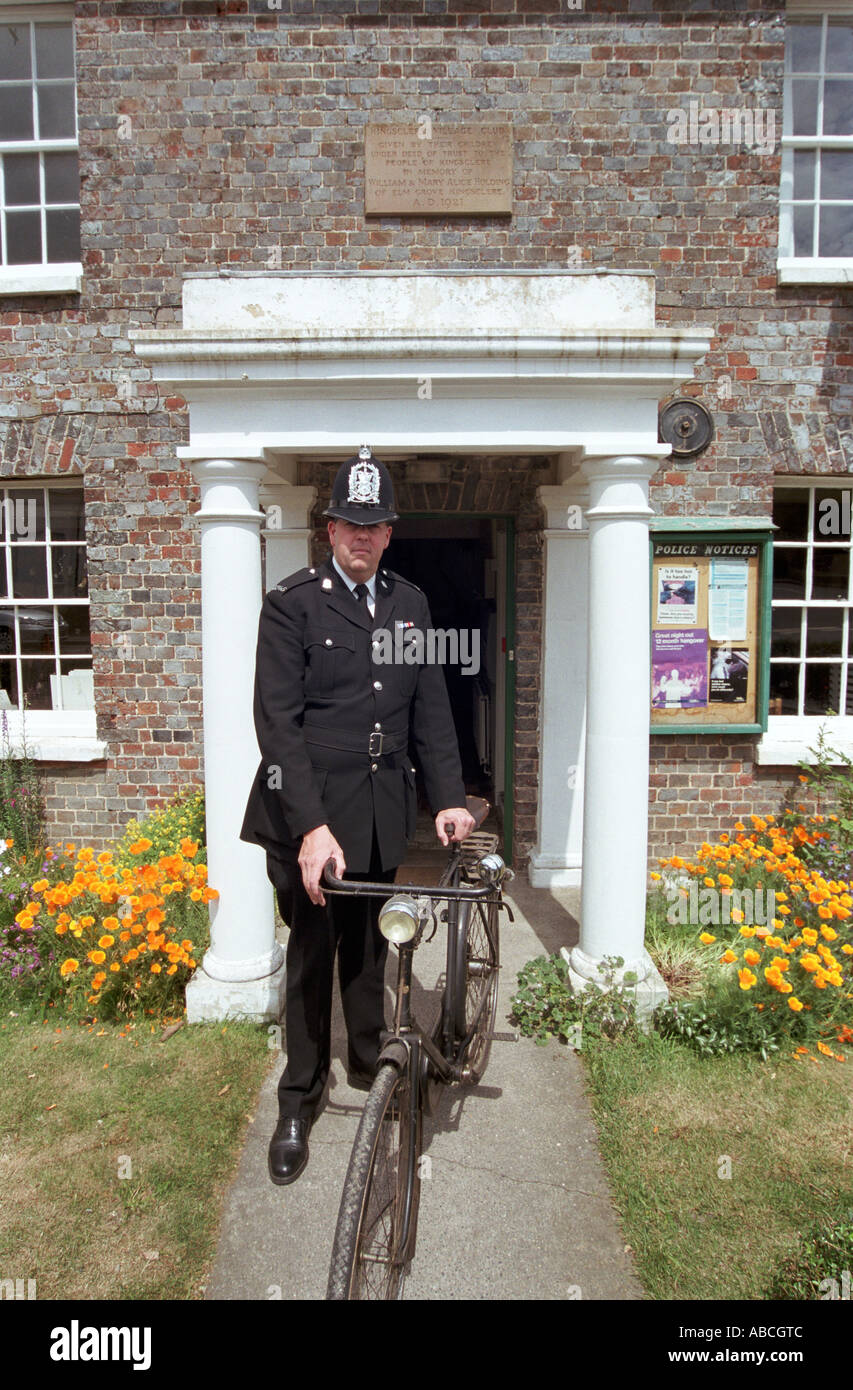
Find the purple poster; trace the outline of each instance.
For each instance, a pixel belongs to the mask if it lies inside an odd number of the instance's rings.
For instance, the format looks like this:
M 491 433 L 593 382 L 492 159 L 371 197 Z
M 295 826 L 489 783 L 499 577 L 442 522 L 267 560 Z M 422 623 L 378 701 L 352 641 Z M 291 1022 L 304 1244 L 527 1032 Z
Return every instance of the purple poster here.
M 652 663 L 652 706 L 657 709 L 696 709 L 706 707 L 708 695 L 708 634 L 706 629 L 674 629 L 653 632 Z

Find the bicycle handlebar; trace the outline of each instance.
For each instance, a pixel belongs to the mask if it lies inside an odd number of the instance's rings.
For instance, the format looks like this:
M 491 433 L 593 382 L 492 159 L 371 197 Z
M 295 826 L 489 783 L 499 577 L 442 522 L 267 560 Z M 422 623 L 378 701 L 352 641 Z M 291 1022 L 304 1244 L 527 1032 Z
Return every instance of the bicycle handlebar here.
M 331 866 L 333 862 L 330 858 L 324 869 L 322 885 L 325 890 L 344 894 L 362 894 L 388 898 L 396 893 L 442 899 L 479 900 L 495 894 L 495 887 L 491 883 L 479 886 L 459 887 L 432 885 L 425 886 L 406 884 L 398 885 L 365 881 L 347 881 L 337 878 Z

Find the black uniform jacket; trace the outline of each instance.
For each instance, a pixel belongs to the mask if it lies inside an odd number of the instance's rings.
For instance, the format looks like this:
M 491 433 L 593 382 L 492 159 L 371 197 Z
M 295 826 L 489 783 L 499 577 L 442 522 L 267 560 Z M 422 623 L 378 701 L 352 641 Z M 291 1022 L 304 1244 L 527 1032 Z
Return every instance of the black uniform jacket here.
M 403 624 L 416 626 L 425 636 L 431 622 L 424 592 L 389 569 L 377 571 L 375 616 L 353 596 L 330 562 L 313 569 L 302 569 L 265 595 L 259 622 L 253 717 L 262 757 L 248 801 L 240 837 L 287 861 L 297 855 L 303 834 L 325 823 L 341 845 L 349 872 L 368 872 L 374 822 L 384 870 L 400 865 L 416 824 L 415 773 L 409 752 L 410 742 L 420 764 L 432 813 L 466 803 L 454 726 L 441 665 L 375 661 L 383 647 L 374 643 L 374 632 L 388 631 L 387 647 L 402 649 Z

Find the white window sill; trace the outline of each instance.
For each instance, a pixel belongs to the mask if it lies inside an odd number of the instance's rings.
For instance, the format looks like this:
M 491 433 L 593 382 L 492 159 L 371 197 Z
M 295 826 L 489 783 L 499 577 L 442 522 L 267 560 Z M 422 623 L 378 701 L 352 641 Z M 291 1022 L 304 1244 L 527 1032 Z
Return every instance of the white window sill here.
M 105 759 L 108 755 L 107 743 L 97 737 L 95 710 L 69 710 L 65 711 L 31 711 L 25 716 L 24 731 L 27 754 L 36 761 L 88 762 Z M 10 749 L 13 756 L 20 756 L 24 750 L 21 743 L 22 719 L 19 711 L 4 711 Z
M 0 295 L 59 293 L 78 293 L 82 291 L 83 270 L 82 263 L 56 263 L 43 265 L 0 266 Z
M 769 716 L 767 730 L 756 743 L 755 760 L 758 765 L 787 767 L 796 766 L 801 760 L 813 765 L 816 760 L 811 750 L 816 746 L 819 728 L 823 727 L 826 740 L 832 749 L 853 759 L 853 717 L 831 719 L 814 716 L 801 718 L 793 716 Z
M 777 262 L 777 284 L 791 284 L 840 285 L 853 284 L 853 258 L 779 258 Z

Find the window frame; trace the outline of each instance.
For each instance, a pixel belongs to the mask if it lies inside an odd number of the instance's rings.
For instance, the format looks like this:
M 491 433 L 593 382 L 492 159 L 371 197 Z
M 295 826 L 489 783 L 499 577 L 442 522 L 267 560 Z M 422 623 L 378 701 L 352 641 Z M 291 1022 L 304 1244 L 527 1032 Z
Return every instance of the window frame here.
M 788 253 L 793 251 L 793 175 L 794 153 L 798 150 L 815 150 L 817 154 L 815 177 L 821 151 L 844 150 L 853 154 L 853 133 L 845 136 L 794 136 L 790 130 L 792 110 L 789 94 L 791 77 L 786 68 L 783 79 L 783 132 L 781 141 L 782 163 L 780 178 L 779 217 L 779 240 L 777 260 L 777 280 L 779 284 L 853 284 L 853 256 L 845 257 L 798 256 Z M 821 20 L 825 36 L 828 19 L 847 18 L 853 22 L 853 0 L 795 0 L 787 7 L 786 20 Z M 824 76 L 825 38 L 822 44 L 822 66 L 818 77 L 822 85 Z M 807 203 L 816 200 L 798 200 Z
M 801 761 L 815 763 L 813 750 L 820 726 L 825 728 L 830 745 L 840 753 L 853 758 L 853 714 L 831 717 L 825 714 L 778 715 L 768 712 L 767 730 L 756 745 L 755 760 L 758 765 L 779 766 L 795 766 Z M 800 489 L 811 492 L 806 539 L 801 542 L 779 541 L 774 538 L 773 548 L 805 549 L 807 553 L 806 588 L 807 593 L 814 549 L 844 546 L 853 551 L 853 527 L 847 540 L 832 538 L 815 543 L 813 536 L 814 494 L 819 490 L 844 489 L 848 475 L 815 474 L 806 476 L 775 475 L 773 489 Z M 848 600 L 771 600 L 771 609 L 787 607 L 802 611 L 811 608 L 839 608 L 847 612 L 847 626 L 853 629 L 853 555 L 848 573 Z M 800 655 L 796 658 L 769 655 L 770 667 L 794 660 L 801 666 L 805 661 L 801 629 Z M 849 680 L 853 673 L 853 653 L 841 656 L 842 683 L 846 661 Z M 812 664 L 833 664 L 835 657 L 810 658 Z M 847 490 L 853 491 L 852 476 Z
M 76 153 L 79 158 L 78 92 L 74 14 L 74 5 L 47 0 L 31 0 L 28 5 L 12 4 L 0 0 L 0 25 L 13 24 L 70 23 L 74 48 L 74 74 L 73 79 L 75 126 L 75 138 L 0 141 L 0 155 L 26 153 L 39 155 L 39 174 L 40 196 L 44 193 L 44 169 L 42 156 L 46 153 Z M 82 291 L 83 268 L 82 261 L 27 263 L 6 266 L 0 253 L 0 296 L 28 294 L 78 293 Z M 42 226 L 43 255 L 47 252 L 45 229 L 45 208 L 43 200 L 40 207 Z M 82 226 L 82 207 L 79 202 L 76 207 Z M 2 160 L 0 160 L 0 194 L 2 194 Z
M 106 744 L 97 737 L 95 700 L 91 709 L 59 709 L 35 710 L 3 709 L 2 714 L 13 754 L 25 751 L 37 760 L 62 761 L 87 761 L 104 759 L 107 754 Z M 5 504 L 5 495 L 20 492 L 67 490 L 82 490 L 85 484 L 82 475 L 65 475 L 58 477 L 40 475 L 30 478 L 0 479 L 0 504 Z M 55 596 L 31 602 L 36 606 L 64 602 L 81 606 L 86 605 L 91 613 L 91 600 L 63 600 Z M 7 557 L 13 544 L 5 536 L 0 545 L 0 563 L 7 567 Z M 0 608 L 9 609 L 17 602 L 11 593 L 0 598 Z M 86 664 L 94 667 L 94 648 L 91 642 Z M 49 528 L 46 523 L 44 543 L 50 549 Z M 85 539 L 80 543 L 88 555 L 88 545 Z

